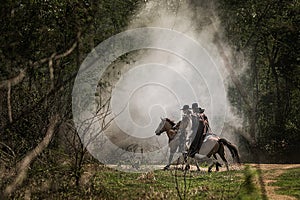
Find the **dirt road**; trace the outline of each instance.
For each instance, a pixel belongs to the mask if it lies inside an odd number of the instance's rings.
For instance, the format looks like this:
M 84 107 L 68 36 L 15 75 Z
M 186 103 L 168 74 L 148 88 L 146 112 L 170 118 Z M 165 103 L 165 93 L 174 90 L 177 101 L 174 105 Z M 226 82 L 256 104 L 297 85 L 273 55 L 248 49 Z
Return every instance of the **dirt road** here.
M 295 168 L 300 168 L 300 164 L 251 164 L 251 166 L 261 170 L 261 179 L 262 183 L 260 183 L 264 189 L 267 196 L 269 200 L 298 200 L 294 197 L 284 195 L 280 195 L 275 192 L 277 188 L 276 186 L 272 186 L 271 183 L 275 182 L 277 177 L 281 175 L 285 170 Z

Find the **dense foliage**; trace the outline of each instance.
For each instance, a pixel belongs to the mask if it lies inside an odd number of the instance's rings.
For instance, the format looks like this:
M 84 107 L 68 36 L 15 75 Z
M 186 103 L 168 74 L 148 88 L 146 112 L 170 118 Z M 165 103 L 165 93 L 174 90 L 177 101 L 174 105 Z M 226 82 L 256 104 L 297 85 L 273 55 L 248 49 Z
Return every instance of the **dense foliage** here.
M 118 0 L 88 1 L 53 1 L 43 0 L 41 1 L 5 1 L 0 4 L 1 15 L 0 42 L 0 149 L 1 170 L 8 170 L 1 173 L 2 183 L 10 183 L 15 171 L 21 171 L 29 167 L 28 164 L 23 168 L 16 164 L 27 155 L 32 155 L 29 165 L 36 156 L 34 152 L 44 137 L 46 132 L 50 134 L 47 130 L 53 116 L 59 116 L 58 124 L 55 124 L 55 135 L 52 139 L 50 145 L 39 158 L 50 167 L 66 159 L 65 155 L 69 155 L 71 173 L 71 177 L 75 177 L 77 185 L 82 172 L 81 168 L 83 161 L 83 157 L 86 151 L 78 140 L 72 121 L 71 101 L 73 84 L 78 69 L 84 58 L 98 43 L 123 30 L 131 17 L 143 1 L 136 0 L 122 1 Z M 7 185 L 1 184 L 1 191 Z
M 81 63 L 86 54 L 97 44 L 112 35 L 121 31 L 127 23 L 129 18 L 138 5 L 138 1 L 117 1 L 72 1 L 68 2 L 48 1 L 29 1 L 25 3 L 6 1 L 1 4 L 1 22 L 0 53 L 1 57 L 0 68 L 1 88 L 0 117 L 1 139 L 16 152 L 18 156 L 36 145 L 36 140 L 42 137 L 49 120 L 53 114 L 59 113 L 63 120 L 71 119 L 71 95 L 74 78 Z M 7 81 L 15 78 L 17 81 Z
M 37 171 L 51 168 L 52 172 L 62 168 L 57 168 L 57 163 L 64 163 L 62 174 L 57 173 L 55 179 L 59 180 L 61 176 L 74 178 L 77 187 L 83 171 L 82 165 L 84 161 L 83 157 L 86 151 L 79 142 L 72 121 L 71 98 L 73 83 L 78 69 L 84 58 L 97 44 L 111 36 L 122 31 L 128 24 L 131 16 L 142 6 L 148 2 L 143 0 L 105 0 L 97 1 L 89 0 L 79 1 L 31 0 L 26 2 L 5 0 L 0 5 L 1 15 L 0 38 L 0 173 L 1 183 L 0 187 L 1 191 L 11 182 L 19 166 L 15 165 L 31 150 L 34 149 L 44 137 L 52 117 L 58 114 L 60 119 L 49 147 L 32 166 Z M 223 37 L 237 53 L 243 52 L 249 60 L 249 66 L 239 78 L 251 104 L 245 103 L 234 84 L 230 86 L 228 95 L 231 102 L 245 119 L 244 126 L 246 131 L 250 132 L 255 142 L 250 144 L 255 148 L 259 147 L 269 161 L 278 162 L 299 162 L 300 122 L 300 90 L 299 45 L 300 3 L 296 0 L 270 0 L 266 1 L 252 0 L 239 1 L 235 0 L 220 0 L 217 4 L 222 27 L 225 29 Z M 39 174 L 29 173 L 29 178 Z M 234 69 L 241 70 L 237 63 Z
M 250 0 L 244 1 L 226 0 L 220 2 L 219 6 L 222 23 L 225 28 L 225 37 L 229 42 L 232 47 L 236 50 L 237 54 L 242 51 L 247 55 L 249 66 L 240 77 L 244 88 L 248 95 L 251 105 L 246 105 L 241 98 L 234 86 L 229 89 L 229 97 L 232 103 L 240 112 L 245 118 L 245 126 L 253 127 L 249 130 L 256 141 L 256 145 L 266 152 L 269 160 L 273 162 L 299 162 L 299 157 L 297 153 L 299 150 L 300 134 L 300 119 L 299 114 L 300 104 L 300 59 L 299 55 L 300 49 L 299 35 L 300 31 L 299 27 L 300 17 L 299 13 L 300 7 L 300 2 L 295 0 L 289 1 L 262 1 Z M 242 66 L 234 66 L 235 70 L 239 70 Z

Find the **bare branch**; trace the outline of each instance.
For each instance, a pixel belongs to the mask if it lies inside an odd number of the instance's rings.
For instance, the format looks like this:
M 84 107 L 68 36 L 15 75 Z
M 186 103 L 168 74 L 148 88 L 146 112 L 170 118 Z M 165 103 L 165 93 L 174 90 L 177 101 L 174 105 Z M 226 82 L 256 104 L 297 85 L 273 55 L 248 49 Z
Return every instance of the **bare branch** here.
M 10 154 L 2 150 L 1 149 L 1 153 L 7 155 L 5 156 L 9 158 L 9 162 L 10 161 L 14 160 L 16 156 L 15 153 L 12 148 L 3 142 L 0 142 L 0 146 L 6 147 L 3 149 L 6 149 L 10 151 L 12 153 Z M 3 158 L 0 158 L 4 160 L 5 157 L 4 156 L 0 156 Z
M 13 86 L 20 83 L 25 77 L 27 68 L 23 69 L 22 69 L 18 75 L 10 79 L 6 80 L 0 82 L 0 88 L 4 88 L 9 86 L 7 85 L 10 84 L 10 86 Z
M 50 58 L 49 63 L 49 67 L 50 81 L 51 83 L 50 90 L 54 89 L 54 72 L 53 63 L 53 59 L 55 55 L 55 53 L 53 53 Z
M 49 62 L 49 66 L 51 61 L 52 62 L 59 59 L 67 56 L 73 52 L 77 45 L 77 42 L 74 42 L 70 49 L 69 49 L 63 53 L 55 56 L 55 53 L 54 53 L 49 57 L 41 59 L 32 63 L 33 62 L 29 62 L 29 65 L 33 67 L 36 67 L 47 62 Z M 25 78 L 26 72 L 28 68 L 27 67 L 23 69 L 22 69 L 18 75 L 14 77 L 0 82 L 0 88 L 3 88 L 8 87 L 8 83 L 10 82 L 11 86 L 17 85 L 18 84 Z M 80 37 L 80 33 L 79 32 L 77 37 Z
M 27 171 L 28 171 L 30 165 L 36 157 L 40 155 L 43 150 L 46 149 L 50 142 L 53 136 L 55 127 L 59 120 L 59 117 L 56 115 L 50 119 L 49 127 L 48 128 L 46 134 L 44 138 L 32 151 L 28 152 L 24 158 L 18 163 L 17 164 L 17 175 L 12 183 L 7 186 L 4 191 L 4 196 L 8 197 L 9 196 L 17 189 L 17 187 L 21 185 L 25 179 L 27 175 Z
M 72 53 L 75 48 L 76 48 L 77 44 L 77 42 L 74 42 L 70 49 L 69 49 L 63 53 L 55 56 L 54 57 L 55 53 L 53 53 L 50 57 L 44 58 L 40 60 L 33 63 L 32 64 L 33 67 L 35 67 L 39 65 L 43 64 L 50 61 L 50 60 L 54 60 L 54 61 L 67 56 Z
M 13 120 L 12 115 L 11 100 L 11 82 L 8 82 L 7 88 L 8 86 L 7 99 L 7 103 L 8 111 L 9 121 L 11 124 Z
M 71 48 L 69 49 L 65 52 L 54 57 L 54 60 L 58 60 L 59 59 L 67 56 L 72 53 L 75 48 L 76 48 L 77 44 L 77 42 L 74 42 Z

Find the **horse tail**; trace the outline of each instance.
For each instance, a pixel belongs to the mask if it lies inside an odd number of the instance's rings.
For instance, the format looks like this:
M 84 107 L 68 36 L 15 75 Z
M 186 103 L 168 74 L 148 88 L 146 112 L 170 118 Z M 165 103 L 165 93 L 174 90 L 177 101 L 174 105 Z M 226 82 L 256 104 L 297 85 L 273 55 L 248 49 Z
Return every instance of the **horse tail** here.
M 223 138 L 220 138 L 218 142 L 223 143 L 229 150 L 231 154 L 233 159 L 236 159 L 237 163 L 241 164 L 240 163 L 240 159 L 237 147 L 234 145 L 230 143 L 230 142 Z

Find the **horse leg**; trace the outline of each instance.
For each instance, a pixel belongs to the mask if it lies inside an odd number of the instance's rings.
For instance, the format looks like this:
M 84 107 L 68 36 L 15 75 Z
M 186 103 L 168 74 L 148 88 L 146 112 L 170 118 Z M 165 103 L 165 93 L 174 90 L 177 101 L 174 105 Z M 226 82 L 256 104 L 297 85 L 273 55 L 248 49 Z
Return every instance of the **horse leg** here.
M 229 171 L 229 167 L 227 159 L 225 157 L 224 147 L 222 152 L 218 152 L 221 158 L 224 162 L 226 166 L 227 171 Z
M 216 143 L 216 144 L 212 150 L 207 156 L 209 158 L 211 158 L 211 162 L 212 162 L 209 168 L 209 172 L 211 172 L 211 168 L 213 167 L 214 164 L 216 167 L 216 171 L 219 171 L 219 167 L 223 167 L 222 166 L 218 161 L 216 155 L 216 154 L 220 149 L 221 147 L 219 143 Z M 210 157 L 213 156 L 213 158 Z
M 212 172 L 212 169 L 215 164 L 216 166 L 216 171 L 219 171 L 218 164 L 218 162 L 217 161 L 212 159 L 208 159 L 207 161 L 209 168 L 208 166 L 208 171 L 209 173 Z
M 211 172 L 212 170 L 212 168 L 217 162 L 213 160 L 214 159 L 207 157 L 209 156 L 199 154 L 195 154 L 195 157 L 194 158 L 199 161 L 202 162 L 207 162 L 209 167 L 208 168 L 208 172 Z
M 217 160 L 218 160 L 216 156 L 216 154 L 213 154 L 214 159 L 217 161 L 216 164 L 216 171 L 219 171 L 219 167 L 223 167 L 222 166 Z
M 199 165 L 197 161 L 196 163 L 197 171 L 201 171 Z
M 175 153 L 170 152 L 169 160 L 168 163 L 164 168 L 164 170 L 168 170 L 169 169 L 172 162 L 172 161 L 174 154 Z
M 223 143 L 220 143 L 219 142 L 220 146 L 217 153 L 218 153 L 221 158 L 222 159 L 226 166 L 227 171 L 229 171 L 229 167 L 227 159 L 225 157 L 225 152 Z
M 190 164 L 186 162 L 188 161 L 186 159 L 185 161 L 186 165 L 185 170 L 189 170 L 190 168 Z M 201 170 L 197 161 L 195 162 L 196 164 L 197 171 L 201 171 Z
M 163 169 L 164 170 L 169 170 L 170 166 L 170 164 L 166 165 Z
M 210 164 L 212 165 L 209 165 L 208 169 L 208 173 L 211 173 L 212 171 L 212 170 L 214 163 Z
M 175 148 L 172 144 L 170 147 L 170 154 L 168 163 L 164 168 L 164 170 L 168 170 L 169 169 L 173 159 L 174 155 L 176 151 L 176 146 Z
M 229 166 L 227 161 L 224 155 L 220 155 L 220 156 L 224 162 L 226 167 L 227 171 L 229 171 Z
M 210 173 L 212 168 L 215 164 L 216 168 L 216 171 L 219 171 L 219 167 L 223 167 L 222 166 L 218 161 L 219 160 L 213 159 L 208 160 L 210 161 L 208 173 L 209 171 Z
M 213 154 L 213 157 L 217 160 L 216 154 Z
M 185 169 L 186 171 L 190 170 L 190 165 L 188 164 L 186 164 Z

